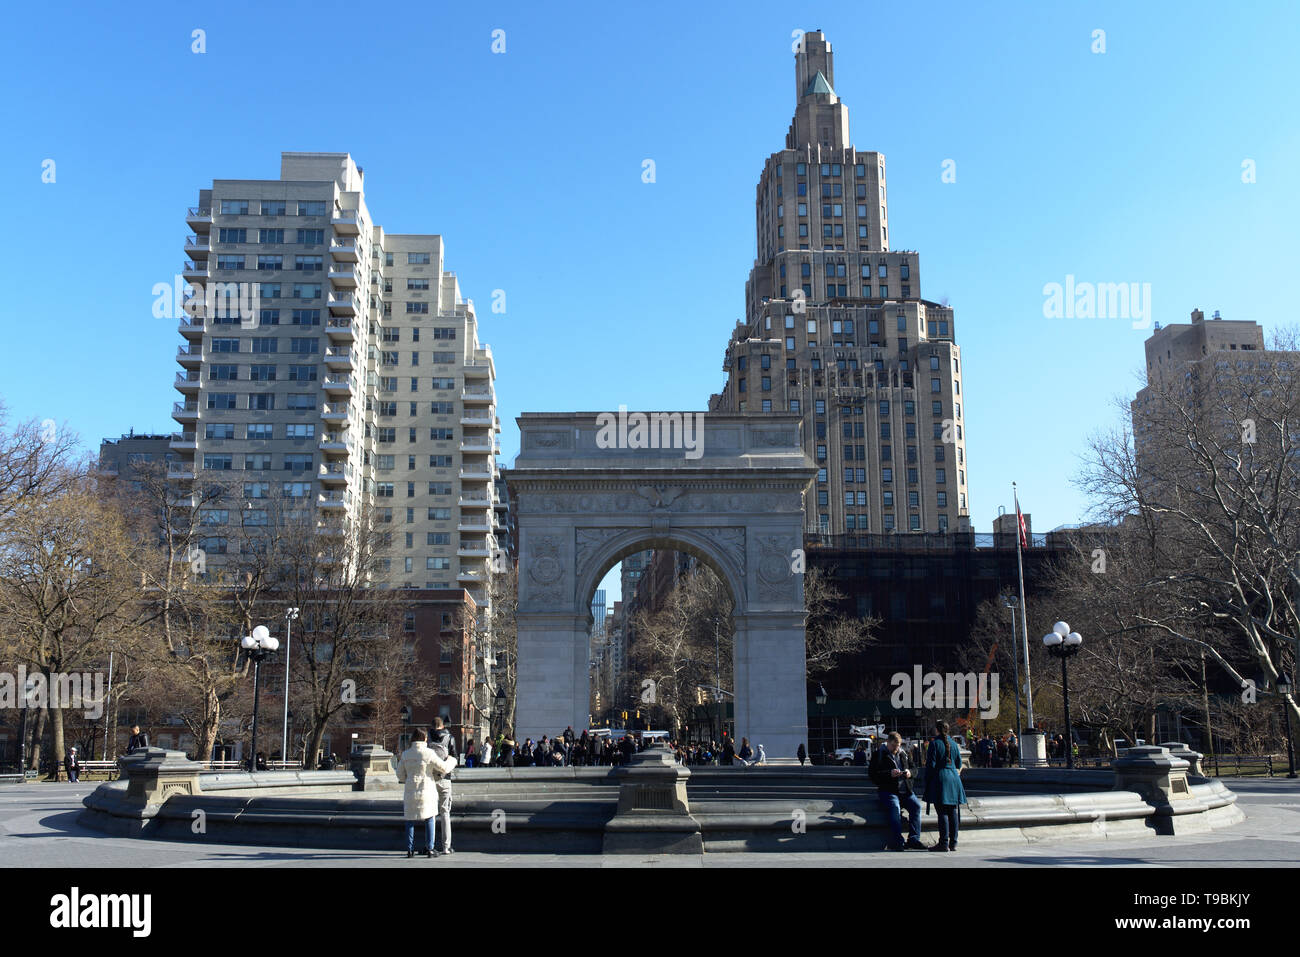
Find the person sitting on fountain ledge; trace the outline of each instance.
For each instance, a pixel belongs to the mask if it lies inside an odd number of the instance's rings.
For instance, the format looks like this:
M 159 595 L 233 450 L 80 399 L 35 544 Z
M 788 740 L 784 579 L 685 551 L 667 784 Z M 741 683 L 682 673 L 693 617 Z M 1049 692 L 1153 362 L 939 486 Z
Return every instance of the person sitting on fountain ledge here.
M 925 846 L 921 841 L 921 804 L 913 789 L 914 777 L 911 760 L 906 751 L 901 748 L 901 735 L 892 731 L 888 736 L 887 743 L 879 748 L 872 757 L 868 770 L 869 775 L 878 788 L 878 797 L 889 817 L 892 835 L 888 850 L 902 851 L 906 848 L 925 850 Z M 903 840 L 901 812 L 904 807 L 908 812 L 909 836 L 905 845 Z

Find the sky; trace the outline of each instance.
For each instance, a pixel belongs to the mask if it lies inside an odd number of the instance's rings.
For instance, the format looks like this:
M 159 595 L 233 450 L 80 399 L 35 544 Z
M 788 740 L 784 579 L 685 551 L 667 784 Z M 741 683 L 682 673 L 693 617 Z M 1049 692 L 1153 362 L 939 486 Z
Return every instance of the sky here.
M 438 232 L 495 360 L 504 465 L 519 451 L 515 415 L 526 410 L 701 409 L 723 382 L 722 351 L 744 307 L 744 283 L 754 259 L 754 190 L 766 156 L 782 147 L 794 106 L 795 31 L 823 29 L 834 48 L 836 92 L 848 106 L 853 145 L 887 156 L 891 248 L 918 250 L 924 298 L 952 304 L 963 365 L 970 507 L 974 528 L 987 531 L 1015 482 L 1038 531 L 1085 519 L 1088 504 L 1073 485 L 1089 435 L 1119 422 L 1115 402 L 1136 392 L 1147 329 L 1130 319 L 1045 316 L 1046 284 L 1124 282 L 1149 290 L 1149 321 L 1185 322 L 1194 307 L 1273 328 L 1296 322 L 1285 279 L 1296 272 L 1300 215 L 1300 60 L 1294 56 L 1300 7 L 1292 3 L 861 3 L 810 4 L 447 4 L 225 3 L 200 10 L 181 5 L 25 4 L 6 10 L 0 38 L 0 164 L 9 229 L 0 232 L 5 294 L 0 303 L 0 395 L 13 419 L 50 420 L 80 436 L 88 450 L 125 432 L 173 432 L 176 321 L 153 318 L 153 285 L 172 281 L 184 259 L 185 211 L 213 178 L 277 178 L 280 151 L 348 151 L 366 171 L 367 206 L 388 232 Z M 505 292 L 505 313 L 491 312 L 494 290 Z M 643 182 L 643 160 L 654 160 L 655 182 Z

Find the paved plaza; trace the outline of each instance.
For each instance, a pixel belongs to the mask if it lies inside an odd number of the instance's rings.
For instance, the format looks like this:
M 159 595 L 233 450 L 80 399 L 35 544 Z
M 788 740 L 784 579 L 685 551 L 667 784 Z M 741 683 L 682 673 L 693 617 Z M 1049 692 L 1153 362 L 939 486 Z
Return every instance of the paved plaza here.
M 1211 867 L 1244 868 L 1300 865 L 1300 780 L 1225 778 L 1247 816 L 1246 822 L 1206 834 L 1124 840 L 1076 841 L 963 848 L 954 854 L 904 853 L 801 853 L 794 834 L 788 852 L 625 856 L 462 853 L 431 860 L 419 858 L 409 861 L 402 854 L 367 851 L 190 844 L 109 837 L 78 825 L 81 801 L 97 784 L 39 783 L 0 786 L 0 860 L 8 867 L 426 867 L 828 867 L 930 867 L 1047 865 L 1153 867 Z M 923 838 L 931 844 L 935 835 L 928 829 Z

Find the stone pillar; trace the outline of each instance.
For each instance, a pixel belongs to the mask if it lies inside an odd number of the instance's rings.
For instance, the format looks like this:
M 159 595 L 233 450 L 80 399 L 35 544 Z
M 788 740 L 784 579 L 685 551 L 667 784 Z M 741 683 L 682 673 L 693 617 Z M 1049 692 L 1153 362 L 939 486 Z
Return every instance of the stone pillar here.
M 1045 734 L 1039 729 L 1024 729 L 1020 741 L 1021 766 L 1026 767 L 1048 768 Z
M 393 763 L 393 754 L 377 744 L 359 745 L 350 755 L 350 767 L 356 778 L 353 791 L 388 790 L 395 789 L 401 786 L 397 780 Z
M 529 737 L 538 740 L 544 735 L 553 737 L 571 726 L 578 732 L 587 726 L 589 700 L 586 619 L 572 614 L 540 614 L 521 611 L 518 615 L 518 655 L 516 719 L 513 731 L 515 740 L 522 741 Z
M 690 772 L 687 767 L 676 764 L 671 752 L 657 744 L 632 756 L 629 763 L 616 769 L 615 774 L 620 783 L 618 808 L 615 817 L 606 823 L 602 853 L 609 854 L 703 854 L 701 825 L 690 814 L 686 785 Z
M 135 749 L 117 760 L 122 775 L 128 780 L 126 801 L 142 806 L 163 804 L 172 794 L 196 795 L 201 791 L 199 775 L 203 768 L 202 764 L 190 760 L 184 752 L 153 747 Z
M 1172 756 L 1188 762 L 1189 768 L 1187 773 L 1192 776 L 1206 777 L 1201 762 L 1204 757 L 1202 753 L 1192 750 L 1186 743 L 1179 741 L 1161 743 L 1159 747 L 1166 748 Z
M 1173 755 L 1163 746 L 1141 746 L 1128 749 L 1125 755 L 1114 762 L 1114 790 L 1134 791 L 1156 809 L 1154 826 L 1158 833 L 1173 833 L 1174 805 L 1192 798 L 1187 777 L 1189 762 Z
M 807 702 L 805 654 L 805 641 L 801 615 L 774 612 L 752 613 L 736 617 L 734 652 L 735 729 L 737 750 L 742 739 L 747 737 L 755 754 L 760 743 L 764 746 L 769 763 L 794 762 L 798 746 L 807 742 Z

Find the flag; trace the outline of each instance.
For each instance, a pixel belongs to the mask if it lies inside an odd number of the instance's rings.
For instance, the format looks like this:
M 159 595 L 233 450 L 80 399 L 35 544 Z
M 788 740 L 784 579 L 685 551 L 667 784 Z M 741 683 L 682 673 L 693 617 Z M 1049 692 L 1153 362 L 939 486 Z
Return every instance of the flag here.
M 1029 545 L 1025 520 L 1018 504 L 1018 496 L 1016 499 L 1016 512 L 1017 518 L 1019 539 L 1021 547 L 1027 549 Z

